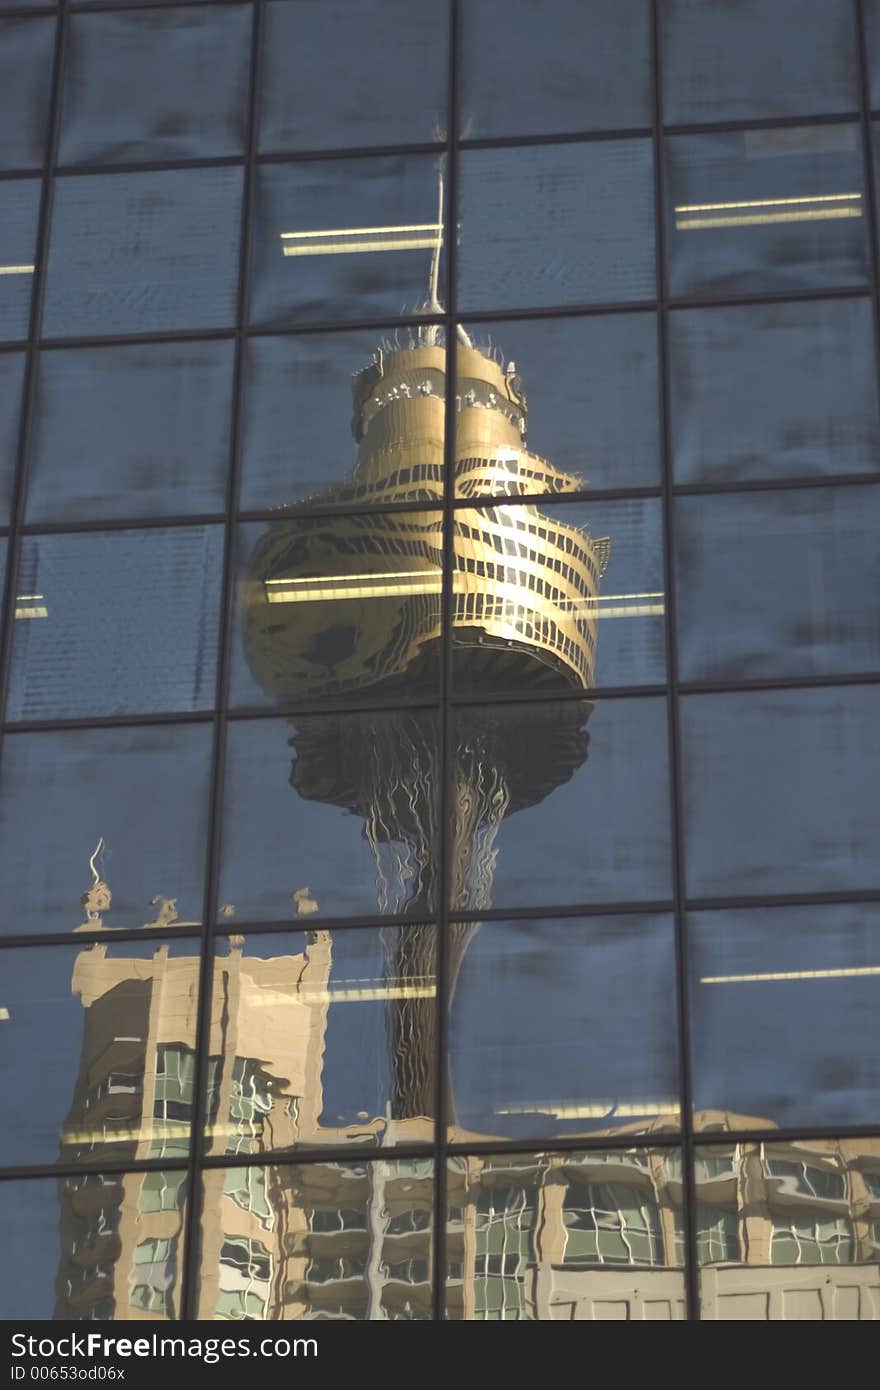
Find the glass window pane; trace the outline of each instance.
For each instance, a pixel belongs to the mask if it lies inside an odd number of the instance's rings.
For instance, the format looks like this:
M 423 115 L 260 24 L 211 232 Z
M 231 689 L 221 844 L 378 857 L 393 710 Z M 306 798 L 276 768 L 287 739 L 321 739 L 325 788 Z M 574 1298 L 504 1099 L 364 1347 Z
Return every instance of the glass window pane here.
M 366 319 L 429 311 L 431 258 L 438 236 L 438 161 L 430 156 L 397 156 L 262 165 L 257 172 L 250 320 L 260 325 Z
M 880 913 L 875 905 L 840 905 L 696 913 L 689 918 L 695 1109 L 698 1129 L 716 1123 L 721 1111 L 727 1128 L 859 1125 L 880 1108 Z
M 186 1217 L 186 1171 L 178 1171 L 165 1175 L 180 1188 L 177 1208 L 156 1215 L 143 1202 L 141 1193 L 155 1174 L 90 1172 L 61 1178 L 42 1178 L 0 1182 L 0 1221 L 11 1249 L 23 1252 L 22 1258 L 4 1260 L 0 1274 L 0 1318 L 16 1321 L 61 1320 L 70 1323 L 132 1319 L 138 1315 L 133 1309 L 148 1309 L 151 1321 L 180 1317 L 181 1270 Z
M 299 517 L 241 526 L 239 537 L 240 574 L 230 698 L 235 706 L 303 704 L 355 697 L 433 694 L 438 690 L 442 541 L 442 513 L 413 511 L 335 516 L 311 521 Z
M 215 960 L 212 1054 L 217 1056 L 217 1103 L 210 1108 L 206 1140 L 211 1154 L 260 1154 L 306 1146 L 430 1144 L 434 1136 L 436 1025 L 436 930 L 432 924 L 397 928 L 299 932 L 231 938 Z
M 875 774 L 880 766 L 880 687 L 852 687 L 687 696 L 682 702 L 685 838 L 688 891 L 691 897 L 876 889 L 878 885 L 876 848 L 880 826 Z
M 17 465 L 25 356 L 20 353 L 5 352 L 0 355 L 0 526 L 9 523 L 13 482 Z
M 10 734 L 5 737 L 0 785 L 0 869 L 4 881 L 17 886 L 3 919 L 2 933 L 20 934 L 163 925 L 162 921 L 197 924 L 201 915 L 212 728 L 208 724 Z
M 65 164 L 201 158 L 232 155 L 244 151 L 250 57 L 251 5 L 225 5 L 208 8 L 182 6 L 166 10 L 75 16 L 71 21 L 65 57 L 64 91 L 59 160 Z
M 468 137 L 529 135 L 650 126 L 651 115 L 649 6 L 642 0 L 619 0 L 613 5 L 585 6 L 577 0 L 556 0 L 549 15 L 541 0 L 471 0 L 462 11 L 462 133 Z
M 870 105 L 875 110 L 880 108 L 880 0 L 863 0 L 863 9 L 865 20 L 866 53 L 869 69 L 870 93 Z
M 198 1318 L 202 1320 L 430 1320 L 432 1315 L 432 1207 L 434 1187 L 433 1161 L 429 1159 L 395 1161 L 382 1159 L 367 1163 L 321 1163 L 250 1170 L 256 1199 L 250 1209 L 240 1169 L 212 1169 L 205 1172 Z M 259 1193 L 268 1192 L 270 1212 L 261 1211 Z
M 671 894 L 666 702 L 654 699 L 612 699 L 595 702 L 557 702 L 460 709 L 455 722 L 453 908 L 471 909 L 663 900 Z
M 852 6 L 845 0 L 749 0 L 731 5 L 727 0 L 672 0 L 662 6 L 664 118 L 670 124 L 832 114 L 859 110 L 856 45 Z
M 234 323 L 237 288 L 242 170 L 224 167 L 59 178 L 54 193 L 43 330 L 48 337 L 228 327 Z
M 618 1122 L 634 1132 L 677 1125 L 679 1116 L 674 1003 L 674 937 L 671 917 L 621 917 L 451 924 L 448 953 L 449 973 L 455 989 L 450 1012 L 450 1141 L 462 1142 L 484 1136 L 514 1139 L 542 1136 L 605 1134 Z
M 27 521 L 36 522 L 142 517 L 220 512 L 224 509 L 231 440 L 233 345 L 225 341 L 56 350 L 40 354 L 28 480 Z M 88 460 L 88 468 L 71 465 L 78 460 Z
M 28 602 L 15 627 L 8 704 L 8 718 L 33 719 L 209 709 L 214 703 L 223 536 L 222 526 L 26 537 L 23 542 L 18 579 L 19 596 Z
M 537 320 L 469 327 L 467 332 L 473 351 L 460 342 L 457 351 L 460 399 L 456 448 L 459 494 L 469 496 L 564 492 L 585 487 L 616 488 L 658 483 L 659 463 L 657 404 L 656 322 L 653 314 L 630 314 Z
M 669 1177 L 677 1150 L 629 1149 L 456 1157 L 449 1160 L 447 1183 L 447 1318 L 459 1320 L 682 1320 L 685 1315 L 685 1287 L 680 1262 L 681 1239 L 680 1184 Z
M 436 718 L 425 712 L 301 716 L 291 720 L 233 722 L 228 729 L 222 868 L 220 878 L 221 919 L 283 921 L 313 915 L 333 917 L 399 913 L 425 917 L 435 910 L 439 861 L 437 803 L 439 792 L 439 751 Z
M 663 682 L 665 671 L 664 595 L 661 508 L 657 499 L 634 499 L 630 501 L 543 506 L 521 505 L 457 509 L 455 519 L 455 680 L 460 690 L 532 693 L 542 688 L 564 690 Z
M 31 293 L 33 283 L 36 248 L 37 222 L 41 188 L 41 181 L 35 180 L 0 180 L 0 340 L 18 340 L 28 337 Z
M 880 665 L 880 618 L 876 598 L 880 588 L 880 554 L 876 543 L 880 524 L 880 486 L 833 488 L 828 487 L 682 498 L 676 501 L 677 597 L 679 672 L 685 680 L 825 675 L 876 670 Z
M 878 1278 L 878 1228 L 880 1179 L 880 1139 L 827 1139 L 697 1149 L 698 1246 L 702 1267 L 700 1281 L 701 1317 L 705 1320 L 767 1321 L 772 1320 L 876 1320 L 880 1306 L 880 1282 Z
M 429 5 L 413 5 L 405 0 L 300 0 L 295 6 L 285 2 L 267 4 L 263 56 L 260 149 L 275 152 L 425 143 L 445 138 L 449 17 L 445 0 Z
M 880 431 L 871 304 L 868 298 L 683 311 L 670 314 L 671 406 L 676 479 L 681 483 L 876 472 L 880 466 Z
M 289 505 L 327 508 L 442 499 L 445 396 L 445 352 L 440 331 L 427 327 L 406 340 L 406 334 L 385 335 L 380 331 L 253 338 L 248 343 L 241 506 L 246 509 Z
M 776 292 L 864 284 L 868 273 L 859 127 L 846 124 L 675 136 L 667 139 L 667 206 L 669 288 L 673 295 Z
M 461 156 L 460 189 L 461 244 L 459 254 L 459 302 L 465 310 L 541 307 L 649 299 L 655 295 L 653 178 L 650 140 L 627 140 L 464 151 Z
M 35 168 L 44 163 L 56 22 L 53 17 L 0 20 L 0 60 L 2 64 L 2 83 L 0 87 L 0 169 Z
M 185 1160 L 189 1151 L 193 1097 L 171 1108 L 162 1101 L 162 1081 L 169 1047 L 193 1051 L 198 993 L 198 942 L 193 943 L 109 943 L 97 945 L 7 948 L 2 951 L 5 999 L 3 1081 L 0 1093 L 3 1165 L 60 1163 L 92 1166 L 103 1157 L 125 1162 L 169 1155 Z M 168 1012 L 168 989 L 179 1003 Z

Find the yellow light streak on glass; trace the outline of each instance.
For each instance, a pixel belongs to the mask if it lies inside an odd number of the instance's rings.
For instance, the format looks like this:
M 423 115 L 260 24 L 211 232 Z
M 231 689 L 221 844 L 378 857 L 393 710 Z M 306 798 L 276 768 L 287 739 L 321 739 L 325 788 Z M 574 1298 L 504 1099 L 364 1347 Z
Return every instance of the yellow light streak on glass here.
M 436 983 L 427 977 L 417 977 L 411 981 L 403 982 L 380 982 L 368 980 L 343 980 L 328 987 L 311 989 L 307 986 L 300 987 L 295 994 L 290 996 L 290 1002 L 309 1004 L 372 1001 L 386 1001 L 415 998 L 436 998 Z M 274 992 L 262 999 L 259 994 L 248 998 L 248 1007 L 278 1007 L 280 1002 L 277 994 Z
M 348 243 L 315 243 L 304 245 L 283 247 L 283 256 L 290 257 L 313 255 L 328 255 L 350 253 L 367 253 L 394 250 L 432 249 L 435 245 L 435 238 L 413 237 L 408 239 L 390 239 L 370 241 L 362 240 L 353 240 Z
M 650 1100 L 619 1103 L 611 1100 L 592 1102 L 561 1102 L 557 1104 L 519 1104 L 506 1107 L 496 1107 L 495 1113 L 501 1115 L 517 1115 L 528 1114 L 545 1115 L 565 1119 L 589 1119 L 609 1117 L 633 1117 L 650 1114 L 655 1115 L 679 1115 L 679 1102 L 672 1100 Z
M 281 241 L 288 243 L 282 246 L 284 257 L 311 255 L 321 255 L 392 250 L 435 249 L 442 237 L 442 223 L 406 224 L 372 227 L 331 229 L 312 231 L 280 233 Z
M 338 237 L 431 231 L 439 232 L 443 228 L 438 222 L 428 224 L 393 224 L 386 226 L 377 226 L 289 232 L 279 233 L 282 239 L 334 238 Z
M 721 984 L 751 982 L 792 981 L 834 978 L 880 976 L 880 966 L 869 966 L 801 971 L 775 972 L 704 977 L 700 979 L 700 984 Z
M 748 214 L 711 218 L 692 218 L 676 219 L 676 230 L 708 229 L 723 227 L 748 226 L 811 221 L 816 220 L 830 220 L 858 218 L 862 215 L 860 208 L 848 208 L 844 207 L 824 210 L 803 210 L 787 212 L 760 214 Z
M 439 595 L 442 591 L 441 571 L 425 571 L 386 572 L 373 575 L 344 575 L 283 579 L 269 579 L 265 581 L 267 602 L 274 603 L 336 601 L 354 598 L 405 597 L 428 594 Z M 596 618 L 646 616 L 662 616 L 665 610 L 663 602 L 645 603 L 640 600 L 663 600 L 665 595 L 661 592 L 605 595 L 573 599 L 563 599 L 552 602 L 552 607 L 565 612 L 589 611 Z M 495 586 L 501 595 L 508 589 L 521 602 L 519 590 L 511 586 L 502 584 Z M 457 592 L 464 592 L 464 576 L 456 573 L 454 587 Z
M 48 616 L 48 610 L 42 601 L 44 596 L 40 593 L 33 594 L 21 594 L 16 597 L 15 619 L 24 619 L 44 618 Z
M 35 265 L 0 265 L 0 275 L 33 274 L 35 269 Z
M 690 213 L 802 204 L 809 204 L 861 200 L 861 192 L 821 195 L 752 200 L 732 202 L 723 202 L 695 205 L 676 205 L 675 213 Z

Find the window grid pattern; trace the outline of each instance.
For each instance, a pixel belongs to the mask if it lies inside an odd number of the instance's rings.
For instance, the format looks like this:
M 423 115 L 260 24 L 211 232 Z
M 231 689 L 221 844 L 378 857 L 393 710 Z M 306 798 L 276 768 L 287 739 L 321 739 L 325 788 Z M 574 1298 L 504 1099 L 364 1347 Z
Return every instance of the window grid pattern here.
M 144 1174 L 141 1200 L 145 1209 L 172 1210 L 178 1207 L 178 1196 L 185 1175 L 196 1198 L 189 1203 L 187 1239 L 182 1242 L 184 1252 L 198 1250 L 199 1194 L 202 1174 L 229 1161 L 225 1155 L 203 1153 L 199 1137 L 216 1112 L 221 1081 L 216 1057 L 209 1056 L 210 1022 L 210 990 L 213 966 L 214 921 L 220 922 L 218 897 L 225 734 L 231 720 L 272 716 L 272 711 L 229 710 L 229 694 L 234 594 L 233 534 L 236 521 L 272 519 L 270 509 L 242 510 L 238 504 L 241 469 L 241 428 L 244 352 L 248 339 L 268 335 L 272 330 L 249 329 L 248 282 L 254 208 L 254 184 L 258 168 L 271 163 L 306 161 L 310 151 L 258 154 L 257 124 L 260 107 L 261 48 L 265 32 L 266 0 L 255 0 L 251 8 L 253 21 L 249 70 L 248 130 L 245 156 L 61 167 L 58 160 L 63 72 L 72 16 L 88 12 L 89 7 L 61 0 L 59 6 L 8 8 L 2 18 L 58 16 L 45 162 L 42 168 L 31 167 L 0 174 L 0 184 L 12 178 L 42 180 L 27 341 L 0 342 L 0 352 L 25 351 L 25 373 L 22 414 L 10 526 L 1 530 L 9 545 L 4 603 L 6 619 L 0 657 L 4 693 L 8 688 L 17 595 L 16 573 L 25 535 L 127 529 L 125 518 L 102 522 L 41 524 L 25 522 L 28 467 L 34 428 L 37 364 L 40 350 L 46 346 L 40 332 L 46 293 L 46 271 L 54 200 L 62 181 L 92 174 L 110 175 L 110 171 L 225 167 L 242 168 L 246 185 L 242 201 L 241 234 L 235 322 L 233 329 L 187 330 L 156 334 L 119 333 L 99 340 L 107 344 L 220 339 L 232 341 L 235 349 L 233 424 L 225 510 L 194 516 L 141 518 L 138 525 L 167 527 L 217 524 L 226 528 L 223 574 L 222 617 L 214 708 L 188 716 L 153 715 L 23 722 L 6 720 L 1 726 L 4 735 L 27 728 L 89 727 L 184 722 L 211 722 L 214 734 L 208 866 L 201 934 L 202 959 L 198 1045 L 194 1055 L 175 1054 L 173 1071 L 166 1066 L 155 1093 L 155 1135 L 149 1155 L 136 1162 L 104 1164 L 107 1174 L 141 1168 Z M 655 172 L 655 231 L 657 239 L 657 295 L 629 302 L 506 311 L 485 310 L 468 316 L 468 322 L 491 324 L 506 319 L 557 318 L 656 310 L 660 369 L 661 481 L 657 487 L 592 489 L 589 500 L 656 496 L 662 502 L 665 533 L 667 681 L 658 685 L 601 690 L 610 700 L 623 694 L 644 697 L 662 693 L 668 700 L 674 846 L 673 892 L 670 899 L 656 905 L 675 914 L 677 950 L 677 1019 L 681 1059 L 679 1089 L 682 1108 L 681 1135 L 653 1135 L 650 1142 L 660 1147 L 683 1145 L 682 1181 L 685 1239 L 683 1253 L 687 1279 L 688 1317 L 699 1317 L 698 1265 L 702 1260 L 727 1256 L 735 1242 L 723 1216 L 698 1236 L 697 1183 L 705 1179 L 708 1160 L 695 1157 L 694 1145 L 688 985 L 689 946 L 685 925 L 687 907 L 720 907 L 760 901 L 752 893 L 687 902 L 683 865 L 682 775 L 679 700 L 682 695 L 763 688 L 804 688 L 825 684 L 845 685 L 880 684 L 874 670 L 826 678 L 688 683 L 678 680 L 674 572 L 675 541 L 674 532 L 675 499 L 679 496 L 771 487 L 878 485 L 880 476 L 861 474 L 850 477 L 794 478 L 767 484 L 678 484 L 673 478 L 669 394 L 669 315 L 678 308 L 728 303 L 761 305 L 782 296 L 759 294 L 675 297 L 669 293 L 667 248 L 664 243 L 668 193 L 665 181 L 666 142 L 671 135 L 745 130 L 751 125 L 780 129 L 857 123 L 861 136 L 864 173 L 864 213 L 868 232 L 870 281 L 859 287 L 806 289 L 783 296 L 792 303 L 847 298 L 872 302 L 874 319 L 875 353 L 880 353 L 880 289 L 875 151 L 880 140 L 880 110 L 871 106 L 866 6 L 855 0 L 853 14 L 859 58 L 859 107 L 845 114 L 805 111 L 796 118 L 711 123 L 689 126 L 668 126 L 663 119 L 663 82 L 659 0 L 651 4 L 654 111 L 651 127 L 563 132 L 557 137 L 524 135 L 470 140 L 463 134 L 460 110 L 461 0 L 449 0 L 450 53 L 448 85 L 450 99 L 445 140 L 432 144 L 329 151 L 334 156 L 445 152 L 447 161 L 445 226 L 446 260 L 445 310 L 434 316 L 446 331 L 448 375 L 454 377 L 458 312 L 455 213 L 460 155 L 470 149 L 516 147 L 539 143 L 651 138 Z M 448 752 L 453 707 L 481 703 L 480 697 L 457 694 L 451 684 L 451 619 L 453 611 L 451 523 L 457 509 L 470 505 L 470 497 L 455 494 L 456 461 L 453 455 L 455 397 L 447 401 L 443 510 L 445 519 L 443 616 L 444 646 L 442 697 L 437 706 L 442 717 L 444 755 Z M 242 1183 L 227 1182 L 227 1191 L 259 1220 L 268 1217 L 263 1181 L 252 1181 L 248 1162 L 261 1163 L 260 1155 L 248 1155 L 259 1135 L 266 1104 L 256 1076 L 246 1069 L 235 1080 L 229 1113 L 248 1132 L 228 1144 L 233 1160 L 241 1165 Z M 852 1237 L 843 1217 L 826 1221 L 793 1222 L 774 1227 L 772 1256 L 774 1263 L 837 1262 L 847 1259 Z M 257 1317 L 265 1306 L 270 1269 L 270 1254 L 257 1241 L 245 1246 L 228 1240 L 220 1259 L 235 1275 L 234 1286 L 223 1292 L 217 1314 L 228 1318 Z M 641 1254 L 630 1255 L 638 1263 L 653 1263 L 658 1237 L 647 1207 L 628 1215 L 622 1227 L 619 1205 L 606 1212 L 598 1192 L 590 1190 L 593 1200 L 577 1210 L 574 1230 L 595 1232 L 595 1260 L 615 1260 L 611 1250 L 603 1254 L 602 1234 L 627 1243 L 627 1230 L 634 1234 Z M 494 1316 L 518 1317 L 517 1285 L 508 1283 L 508 1262 L 518 1270 L 524 1254 L 524 1231 L 515 1214 L 505 1208 L 498 1225 L 502 1245 L 485 1233 L 496 1226 L 484 1215 L 486 1302 L 492 1277 L 502 1279 L 500 1305 Z M 447 1266 L 444 1233 L 446 1222 L 445 1159 L 454 1149 L 446 1140 L 446 1096 L 438 1079 L 434 1153 L 437 1177 L 434 1216 L 434 1315 L 443 1317 L 444 1277 Z M 131 1292 L 132 1305 L 153 1312 L 169 1308 L 167 1292 L 177 1260 L 176 1240 L 144 1243 L 134 1257 L 144 1277 Z M 448 951 L 452 911 L 448 871 L 444 876 L 439 913 L 438 1018 L 446 1019 Z M 806 1164 L 800 1176 L 769 1157 L 764 1162 L 765 1177 L 794 1184 L 797 1191 L 829 1201 L 833 1195 L 819 1179 L 813 1181 Z M 561 910 L 548 903 L 544 916 L 645 911 L 645 903 L 600 903 L 592 901 Z M 195 1260 L 189 1263 L 185 1252 L 180 1316 L 192 1316 L 197 1303 L 198 1273 Z M 449 760 L 447 756 L 438 853 L 448 861 L 451 852 L 448 825 L 450 810 Z M 880 902 L 880 889 L 814 896 L 816 900 Z M 0 948 L 25 945 L 34 949 L 71 938 L 52 933 L 39 942 L 7 933 Z M 0 1178 L 37 1177 L 44 1173 L 64 1173 L 63 1167 L 27 1167 L 0 1171 Z M 437 1036 L 437 1078 L 443 1076 L 449 1044 L 443 1026 Z M 191 1121 L 191 1140 L 162 1139 L 163 1125 L 177 1129 L 181 1121 Z M 879 1132 L 876 1123 L 867 1123 L 862 1129 L 835 1127 L 834 1136 L 851 1131 L 869 1137 Z M 286 331 L 306 333 L 316 328 L 331 330 L 342 325 L 314 321 Z M 729 1140 L 723 1133 L 700 1132 L 700 1148 Z M 235 922 L 236 932 L 272 931 L 271 924 Z M 483 919 L 516 917 L 516 912 L 487 909 L 473 915 Z M 167 1159 L 188 1157 L 186 1173 L 167 1170 Z M 69 349 L 89 344 L 89 337 L 59 339 L 59 346 Z M 121 1075 L 108 1078 L 107 1089 L 129 1089 L 129 1079 Z M 605 1136 L 600 1143 L 603 1150 L 628 1147 L 631 1139 L 610 1140 Z M 552 1146 L 562 1154 L 568 1148 L 586 1149 L 590 1145 L 581 1139 Z M 771 1137 L 770 1131 L 757 1130 L 739 1137 L 759 1143 Z M 548 1146 L 525 1140 L 505 1145 L 510 1151 Z M 116 932 L 114 940 L 145 939 L 142 931 Z M 297 1162 L 326 1162 L 326 1154 L 297 1155 Z M 375 926 L 375 918 L 346 919 L 347 926 Z M 801 894 L 776 895 L 773 902 L 801 902 Z M 395 323 L 383 315 L 375 327 L 393 331 Z M 406 1273 L 401 1263 L 399 1277 L 423 1278 L 422 1268 Z M 788 1135 L 791 1139 L 815 1137 L 801 1128 Z M 585 492 L 566 495 L 565 504 L 588 497 Z M 492 701 L 517 703 L 517 696 L 492 696 Z M 341 1267 L 323 1278 L 344 1278 L 346 1271 Z M 420 502 L 398 504 L 398 509 L 418 509 Z M 376 1157 L 366 1150 L 360 1157 L 367 1164 Z M 120 4 L 114 10 L 133 11 L 137 6 Z M 776 1143 L 787 1136 L 777 1129 L 772 1136 Z M 366 318 L 358 327 L 373 326 Z M 406 1158 L 405 1151 L 397 1150 L 396 1157 Z M 880 383 L 880 355 L 876 372 Z M 529 694 L 532 703 L 541 695 Z

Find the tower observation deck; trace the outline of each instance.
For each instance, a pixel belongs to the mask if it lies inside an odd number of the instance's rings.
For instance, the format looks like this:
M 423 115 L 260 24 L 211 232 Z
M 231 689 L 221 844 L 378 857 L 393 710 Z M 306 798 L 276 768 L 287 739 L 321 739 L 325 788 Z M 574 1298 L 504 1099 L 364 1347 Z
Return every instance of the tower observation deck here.
M 251 667 L 263 687 L 283 700 L 309 701 L 359 692 L 393 695 L 435 656 L 441 628 L 446 354 L 441 345 L 416 341 L 412 347 L 378 351 L 374 363 L 355 377 L 353 428 L 359 456 L 350 478 L 311 500 L 311 506 L 338 512 L 318 520 L 293 507 L 273 522 L 254 550 L 242 595 L 245 645 Z M 498 684 L 528 689 L 587 689 L 593 681 L 598 583 L 608 559 L 609 540 L 588 538 L 575 526 L 548 518 L 522 498 L 576 491 L 584 484 L 526 449 L 527 405 L 519 375 L 475 347 L 457 347 L 455 473 L 456 507 L 452 543 L 452 623 L 458 660 L 468 663 L 469 688 L 479 687 L 482 672 Z M 381 512 L 381 506 L 414 505 L 414 510 Z M 478 497 L 485 505 L 465 505 Z

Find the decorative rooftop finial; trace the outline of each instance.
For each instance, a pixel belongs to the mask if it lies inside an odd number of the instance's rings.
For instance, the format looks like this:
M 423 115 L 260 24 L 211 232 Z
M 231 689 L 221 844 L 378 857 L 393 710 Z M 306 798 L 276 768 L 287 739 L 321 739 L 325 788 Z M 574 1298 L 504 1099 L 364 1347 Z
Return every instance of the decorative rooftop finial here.
M 100 877 L 94 863 L 104 847 L 103 835 L 99 840 L 88 862 L 93 881 L 91 887 L 82 895 L 80 902 L 86 914 L 86 921 L 82 924 L 83 928 L 95 927 L 99 928 L 103 926 L 101 914 L 109 910 L 112 902 L 112 894 L 108 884 Z

